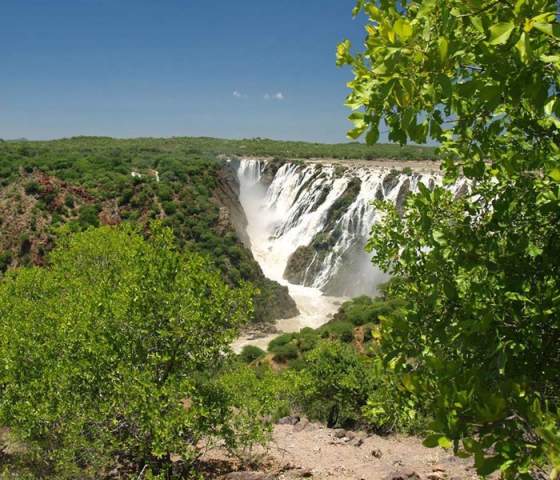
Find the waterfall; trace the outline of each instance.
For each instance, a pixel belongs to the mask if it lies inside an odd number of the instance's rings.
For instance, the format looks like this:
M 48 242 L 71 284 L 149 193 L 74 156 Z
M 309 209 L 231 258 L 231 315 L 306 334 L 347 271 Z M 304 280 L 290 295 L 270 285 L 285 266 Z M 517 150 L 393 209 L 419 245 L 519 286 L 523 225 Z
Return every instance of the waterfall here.
M 435 173 L 403 173 L 386 168 L 363 166 L 320 165 L 313 163 L 286 162 L 279 167 L 265 161 L 242 158 L 237 171 L 240 187 L 240 199 L 248 220 L 247 230 L 253 253 L 266 276 L 287 286 L 303 314 L 284 329 L 293 330 L 303 326 L 315 327 L 328 321 L 328 315 L 335 312 L 342 299 L 362 294 L 375 294 L 377 286 L 387 280 L 386 276 L 372 265 L 370 256 L 364 249 L 374 223 L 379 220 L 379 214 L 372 202 L 376 199 L 390 201 L 401 209 L 408 193 L 418 191 L 420 182 L 430 188 L 442 184 L 442 176 Z M 460 182 L 452 188 L 456 193 L 464 189 L 464 185 Z

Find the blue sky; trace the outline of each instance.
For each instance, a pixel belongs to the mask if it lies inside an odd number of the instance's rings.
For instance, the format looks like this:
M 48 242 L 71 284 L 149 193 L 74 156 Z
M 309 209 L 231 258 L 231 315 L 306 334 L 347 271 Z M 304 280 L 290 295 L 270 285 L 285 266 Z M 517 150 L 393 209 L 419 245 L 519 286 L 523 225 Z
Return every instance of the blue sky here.
M 108 135 L 116 137 L 206 135 L 232 138 L 255 137 L 333 142 L 345 141 L 348 111 L 343 105 L 352 71 L 335 67 L 335 50 L 338 42 L 347 37 L 358 43 L 362 40 L 363 21 L 351 19 L 352 0 L 35 0 L 0 0 L 0 138 L 26 137 L 32 139 L 56 138 L 77 135 Z

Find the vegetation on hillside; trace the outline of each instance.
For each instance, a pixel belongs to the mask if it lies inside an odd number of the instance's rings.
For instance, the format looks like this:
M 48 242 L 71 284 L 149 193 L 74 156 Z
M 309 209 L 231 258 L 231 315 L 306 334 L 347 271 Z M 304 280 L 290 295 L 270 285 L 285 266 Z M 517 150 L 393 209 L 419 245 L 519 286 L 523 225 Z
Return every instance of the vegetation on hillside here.
M 348 101 L 355 127 L 349 135 L 375 145 L 383 121 L 393 142 L 440 142 L 446 183 L 465 175 L 470 191 L 456 200 L 444 187 L 424 188 L 396 207 L 378 202 L 385 219 L 374 227 L 369 245 L 374 261 L 393 276 L 380 298 L 360 297 L 344 304 L 336 316 L 322 328 L 278 336 L 265 351 L 247 346 L 235 360 L 227 347 L 252 312 L 253 288 L 245 282 L 259 276 L 213 196 L 220 183 L 221 154 L 309 158 L 433 157 L 432 149 L 351 144 L 333 146 L 264 140 L 78 138 L 51 142 L 0 142 L 1 270 L 9 269 L 0 280 L 0 425 L 10 432 L 12 452 L 0 457 L 4 474 L 19 478 L 98 478 L 113 475 L 168 478 L 194 475 L 201 443 L 222 440 L 230 452 L 247 462 L 255 445 L 266 442 L 274 419 L 293 411 L 335 426 L 356 426 L 379 432 L 423 432 L 426 446 L 449 448 L 462 457 L 471 457 L 483 477 L 498 471 L 506 479 L 529 479 L 549 472 L 553 480 L 560 476 L 560 159 L 560 30 L 556 0 L 425 0 L 358 0 L 354 13 L 368 16 L 363 52 L 352 53 L 349 41 L 338 46 L 338 62 L 352 66 L 355 76 Z M 137 226 L 101 226 L 128 220 Z M 299 265 L 310 252 L 300 251 Z M 329 249 L 328 238 L 318 246 Z
M 401 212 L 384 204 L 385 221 L 374 227 L 370 244 L 376 262 L 395 277 L 388 294 L 408 302 L 402 319 L 382 321 L 381 338 L 386 363 L 394 366 L 408 389 L 433 406 L 434 419 L 427 445 L 450 447 L 459 455 L 474 456 L 479 473 L 486 475 L 498 470 L 507 478 L 527 478 L 536 470 L 552 470 L 552 479 L 560 476 L 560 239 L 557 226 L 560 222 L 560 30 L 557 0 L 525 0 L 497 2 L 486 0 L 423 0 L 414 2 L 359 0 L 354 13 L 364 12 L 368 18 L 366 40 L 362 51 L 353 54 L 348 40 L 338 47 L 338 63 L 351 65 L 355 76 L 348 101 L 355 127 L 349 135 L 356 138 L 365 132 L 368 143 L 376 143 L 381 119 L 389 127 L 389 138 L 400 143 L 438 141 L 448 183 L 463 175 L 470 180 L 470 194 L 454 201 L 444 188 L 424 189 L 408 198 Z
M 252 281 L 259 289 L 255 301 L 257 321 L 268 321 L 298 312 L 285 289 L 265 278 L 250 252 L 242 245 L 230 219 L 229 211 L 236 198 L 225 198 L 219 193 L 230 188 L 223 162 L 210 152 L 196 149 L 187 142 L 169 143 L 164 140 L 125 141 L 85 137 L 51 142 L 0 142 L 0 273 L 10 266 L 44 264 L 46 254 L 55 244 L 61 232 L 65 230 L 78 231 L 104 224 L 134 223 L 145 227 L 150 220 L 160 219 L 164 225 L 172 227 L 179 246 L 210 256 L 229 284 L 235 286 L 244 281 Z

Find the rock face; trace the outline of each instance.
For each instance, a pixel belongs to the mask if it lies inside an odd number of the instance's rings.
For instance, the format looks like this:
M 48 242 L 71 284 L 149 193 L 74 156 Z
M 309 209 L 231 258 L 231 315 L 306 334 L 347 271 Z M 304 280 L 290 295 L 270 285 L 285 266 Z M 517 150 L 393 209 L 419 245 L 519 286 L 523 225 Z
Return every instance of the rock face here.
M 268 161 L 263 171 L 261 182 L 268 188 L 273 181 L 278 171 L 284 164 L 288 163 L 288 160 L 276 157 Z
M 305 276 L 307 270 L 312 263 L 316 252 L 312 246 L 301 246 L 290 256 L 284 274 L 285 279 L 294 284 L 304 284 Z
M 324 227 L 314 237 L 310 245 L 299 247 L 289 258 L 283 277 L 291 283 L 307 285 L 320 274 L 328 257 L 331 253 L 334 246 L 343 234 L 343 231 L 339 224 L 341 218 L 360 193 L 361 183 L 360 178 L 352 178 L 349 182 L 341 196 L 332 204 L 327 213 Z M 356 277 L 363 268 L 347 268 L 328 280 L 323 289 L 326 294 L 333 295 L 346 295 L 346 286 L 351 285 L 357 281 Z M 352 263 L 363 259 L 363 245 L 354 245 L 344 254 L 342 259 L 348 267 Z
M 218 172 L 218 184 L 214 192 L 214 199 L 220 207 L 220 222 L 233 226 L 238 237 L 247 248 L 250 248 L 250 241 L 246 232 L 247 222 L 247 218 L 239 200 L 239 185 L 235 171 L 229 164 Z

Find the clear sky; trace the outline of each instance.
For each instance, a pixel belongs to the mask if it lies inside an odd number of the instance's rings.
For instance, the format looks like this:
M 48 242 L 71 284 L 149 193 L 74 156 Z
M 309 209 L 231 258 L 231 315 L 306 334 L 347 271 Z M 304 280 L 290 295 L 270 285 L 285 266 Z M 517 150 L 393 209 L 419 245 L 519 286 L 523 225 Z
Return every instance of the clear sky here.
M 118 137 L 153 136 L 175 136 L 262 137 L 332 142 L 345 141 L 348 111 L 343 105 L 352 71 L 335 67 L 336 44 L 345 38 L 361 43 L 364 21 L 351 19 L 352 0 L 0 0 L 0 138 L 44 139 L 81 135 L 108 135 Z

